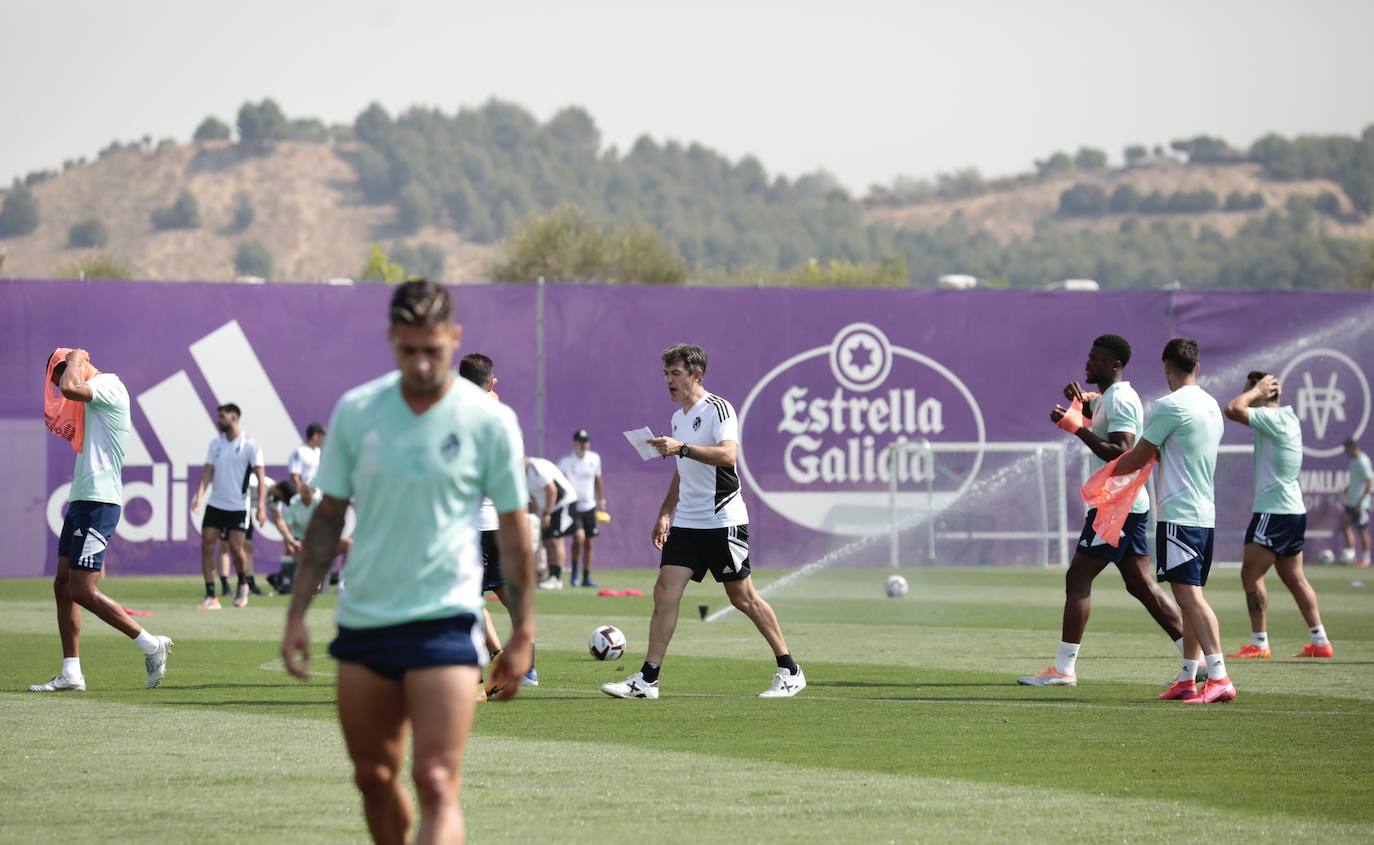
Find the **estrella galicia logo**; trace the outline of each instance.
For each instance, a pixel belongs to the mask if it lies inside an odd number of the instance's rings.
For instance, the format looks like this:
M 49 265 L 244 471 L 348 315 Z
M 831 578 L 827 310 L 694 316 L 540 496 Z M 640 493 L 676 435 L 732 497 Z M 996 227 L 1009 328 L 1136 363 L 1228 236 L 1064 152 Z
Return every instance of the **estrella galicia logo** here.
M 1292 397 L 1303 431 L 1304 454 L 1314 457 L 1333 457 L 1343 452 L 1343 442 L 1348 438 L 1358 439 L 1365 433 L 1371 412 L 1371 390 L 1368 382 L 1358 365 L 1347 354 L 1328 348 L 1306 350 L 1292 359 L 1279 375 L 1286 396 Z
M 742 404 L 740 473 L 761 501 L 790 520 L 812 529 L 840 535 L 867 536 L 887 529 L 890 518 L 890 484 L 895 463 L 899 508 L 918 518 L 947 508 L 969 488 L 981 467 L 986 433 L 981 410 L 971 391 L 955 373 L 933 358 L 890 342 L 882 330 L 868 322 L 844 325 L 829 344 L 798 352 L 775 366 L 754 387 Z M 967 448 L 941 455 L 938 474 L 931 445 L 955 443 Z
M 694 419 L 692 428 L 695 432 L 700 429 L 702 418 L 699 416 Z
M 450 433 L 443 442 L 440 448 L 441 454 L 445 461 L 451 462 L 457 457 L 460 450 L 460 440 L 456 433 Z

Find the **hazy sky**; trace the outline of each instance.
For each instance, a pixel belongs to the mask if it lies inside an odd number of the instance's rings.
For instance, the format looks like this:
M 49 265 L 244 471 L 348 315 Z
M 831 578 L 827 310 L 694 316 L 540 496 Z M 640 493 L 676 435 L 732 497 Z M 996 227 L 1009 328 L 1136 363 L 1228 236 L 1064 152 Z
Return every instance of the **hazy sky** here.
M 240 0 L 234 3 L 85 0 L 0 0 L 0 179 L 6 180 L 143 134 L 187 140 L 201 119 L 212 113 L 231 123 L 243 101 L 274 97 L 289 115 L 349 123 L 369 102 L 378 101 L 394 113 L 414 103 L 452 110 L 496 97 L 520 103 L 544 120 L 565 104 L 582 105 L 594 116 L 606 141 L 626 149 L 638 135 L 701 142 L 734 157 L 755 154 L 770 171 L 793 175 L 825 167 L 854 190 L 904 174 L 923 176 L 972 165 L 992 175 L 1023 171 L 1050 152 L 1086 144 L 1105 148 L 1115 161 L 1124 145 L 1209 133 L 1242 145 L 1265 133 L 1355 133 L 1374 121 L 1374 2 L 1161 1 L 1122 2 L 851 0 L 768 2 L 533 2 Z

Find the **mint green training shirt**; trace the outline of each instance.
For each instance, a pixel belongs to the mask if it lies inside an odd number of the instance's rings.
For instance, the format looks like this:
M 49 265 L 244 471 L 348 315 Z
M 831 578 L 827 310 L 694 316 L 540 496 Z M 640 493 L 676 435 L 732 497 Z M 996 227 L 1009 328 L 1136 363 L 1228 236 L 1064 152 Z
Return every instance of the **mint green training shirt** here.
M 1278 408 L 1249 408 L 1249 422 L 1254 434 L 1254 453 L 1253 458 L 1255 493 L 1253 513 L 1304 514 L 1306 511 L 1298 481 L 1302 463 L 1302 437 L 1299 419 L 1290 405 Z
M 1186 385 L 1158 400 L 1144 429 L 1142 438 L 1159 448 L 1160 477 L 1157 481 L 1158 521 L 1187 526 L 1215 528 L 1214 471 L 1223 428 L 1221 411 L 1215 399 L 1197 385 Z

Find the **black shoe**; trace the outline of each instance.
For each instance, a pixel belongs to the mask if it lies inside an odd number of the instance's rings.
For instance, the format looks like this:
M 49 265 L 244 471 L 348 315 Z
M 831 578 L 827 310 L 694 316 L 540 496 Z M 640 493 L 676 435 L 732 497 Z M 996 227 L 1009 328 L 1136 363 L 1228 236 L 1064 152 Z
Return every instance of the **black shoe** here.
M 274 590 L 278 590 L 278 584 L 277 582 L 278 576 L 275 572 L 267 575 L 265 579 Z
M 249 591 L 252 595 L 257 596 L 266 596 L 267 594 L 263 591 L 257 585 L 253 584 L 254 585 L 249 585 Z

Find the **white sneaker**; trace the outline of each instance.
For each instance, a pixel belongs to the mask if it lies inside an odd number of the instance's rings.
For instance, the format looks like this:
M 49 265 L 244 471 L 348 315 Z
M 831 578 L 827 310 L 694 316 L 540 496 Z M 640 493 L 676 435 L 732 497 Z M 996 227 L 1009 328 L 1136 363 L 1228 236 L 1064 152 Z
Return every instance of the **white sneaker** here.
M 659 682 L 646 683 L 641 672 L 636 672 L 622 682 L 610 682 L 602 685 L 601 689 L 605 694 L 622 699 L 642 699 L 657 700 L 659 696 Z
M 771 685 L 768 689 L 758 695 L 762 698 L 781 698 L 794 696 L 807 686 L 804 674 L 799 667 L 796 674 L 786 673 L 781 669 L 774 675 Z
M 64 675 L 60 674 L 46 683 L 30 685 L 28 691 L 35 692 L 85 691 L 86 687 L 83 676 L 72 679 Z
M 150 689 L 158 686 L 165 676 L 167 660 L 174 644 L 170 638 L 165 636 L 157 636 L 158 650 L 152 654 L 145 655 L 145 665 L 147 672 L 146 688 Z
M 560 590 L 564 587 L 560 578 L 550 576 L 544 580 L 537 583 L 538 589 L 553 590 Z

